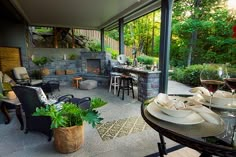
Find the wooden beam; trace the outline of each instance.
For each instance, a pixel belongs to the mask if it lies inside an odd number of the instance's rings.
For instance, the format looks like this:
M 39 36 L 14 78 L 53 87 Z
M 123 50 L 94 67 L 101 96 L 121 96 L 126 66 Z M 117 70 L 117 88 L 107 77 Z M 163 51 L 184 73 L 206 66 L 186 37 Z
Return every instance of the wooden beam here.
M 72 27 L 72 48 L 75 48 L 75 40 L 74 33 L 74 29 Z

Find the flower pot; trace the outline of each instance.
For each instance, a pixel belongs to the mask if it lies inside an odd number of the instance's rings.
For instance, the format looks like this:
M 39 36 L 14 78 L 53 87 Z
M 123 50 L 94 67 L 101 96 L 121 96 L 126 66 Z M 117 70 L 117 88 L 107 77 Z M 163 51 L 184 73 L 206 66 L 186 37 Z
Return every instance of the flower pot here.
M 41 70 L 41 74 L 42 76 L 46 76 L 50 74 L 50 72 L 48 68 L 42 68 Z
M 71 153 L 76 151 L 81 147 L 84 142 L 84 127 L 83 125 L 81 126 L 63 127 L 57 128 L 53 130 L 54 136 L 54 145 L 56 150 L 61 153 Z

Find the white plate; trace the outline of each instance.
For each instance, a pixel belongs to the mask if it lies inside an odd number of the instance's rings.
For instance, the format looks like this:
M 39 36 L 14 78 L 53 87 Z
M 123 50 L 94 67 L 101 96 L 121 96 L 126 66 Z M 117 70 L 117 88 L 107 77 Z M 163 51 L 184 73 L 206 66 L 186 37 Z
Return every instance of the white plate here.
M 194 112 L 191 114 L 183 118 L 179 118 L 170 116 L 162 112 L 154 102 L 150 103 L 147 107 L 147 111 L 153 116 L 159 119 L 169 122 L 177 124 L 188 125 L 198 124 L 204 122 L 204 120 L 201 116 Z
M 203 102 L 203 103 L 205 106 L 209 106 L 213 108 L 223 109 L 236 111 L 236 106 L 233 106 L 233 107 L 226 104 L 219 105 L 217 104 L 211 104 L 207 102 Z

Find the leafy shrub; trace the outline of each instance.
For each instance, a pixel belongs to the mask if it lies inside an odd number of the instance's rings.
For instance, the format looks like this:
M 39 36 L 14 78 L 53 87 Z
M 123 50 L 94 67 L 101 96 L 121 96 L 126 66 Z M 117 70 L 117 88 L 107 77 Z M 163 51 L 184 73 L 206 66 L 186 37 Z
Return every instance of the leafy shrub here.
M 42 56 L 44 57 L 38 57 L 32 60 L 32 62 L 36 65 L 40 67 L 45 65 L 47 63 L 51 61 L 49 58 Z
M 200 80 L 200 74 L 203 68 L 203 66 L 201 65 L 192 65 L 188 67 L 184 70 L 184 76 L 183 83 L 191 86 L 199 86 L 201 85 Z
M 184 68 L 175 68 L 173 71 L 173 73 L 170 73 L 171 79 L 174 80 L 178 82 L 183 82 L 184 78 Z
M 89 51 L 97 52 L 101 51 L 101 44 L 97 42 L 92 41 L 92 42 L 89 43 L 88 48 L 91 50 Z
M 158 58 L 153 57 L 145 55 L 141 55 L 137 57 L 138 62 L 142 63 L 146 65 L 151 65 L 155 63 L 153 62 L 158 62 Z
M 72 54 L 74 53 L 70 54 L 69 53 L 68 59 L 71 60 L 75 60 L 76 58 L 76 54 Z
M 200 72 L 202 71 L 203 67 L 202 65 L 191 65 L 191 66 L 184 68 L 178 68 L 174 69 L 174 71 L 171 75 L 171 79 L 175 80 L 184 84 L 191 86 L 199 86 L 201 85 L 200 80 Z
M 111 49 L 113 48 L 108 47 L 107 49 L 106 47 L 106 52 L 111 53 L 111 58 L 113 59 L 117 59 L 117 57 L 119 54 L 120 53 L 116 50 Z

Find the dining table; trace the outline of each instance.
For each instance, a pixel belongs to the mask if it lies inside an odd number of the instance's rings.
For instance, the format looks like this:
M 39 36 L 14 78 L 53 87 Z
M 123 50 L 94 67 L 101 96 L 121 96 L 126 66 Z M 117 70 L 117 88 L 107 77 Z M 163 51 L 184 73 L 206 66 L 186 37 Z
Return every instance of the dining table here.
M 185 117 L 179 118 L 173 117 L 163 114 L 153 101 L 148 100 L 141 103 L 141 114 L 146 123 L 159 133 L 160 137 L 160 142 L 158 142 L 159 155 L 162 157 L 167 154 L 166 148 L 165 137 L 170 139 L 182 145 L 193 149 L 199 152 L 201 157 L 210 157 L 214 155 L 222 157 L 236 157 L 236 112 L 236 108 L 228 109 L 224 110 L 221 108 L 217 108 L 211 107 L 211 110 L 219 116 L 219 121 L 215 124 L 205 121 L 198 120 L 194 121 Z M 177 95 L 180 96 L 186 97 L 186 95 Z

